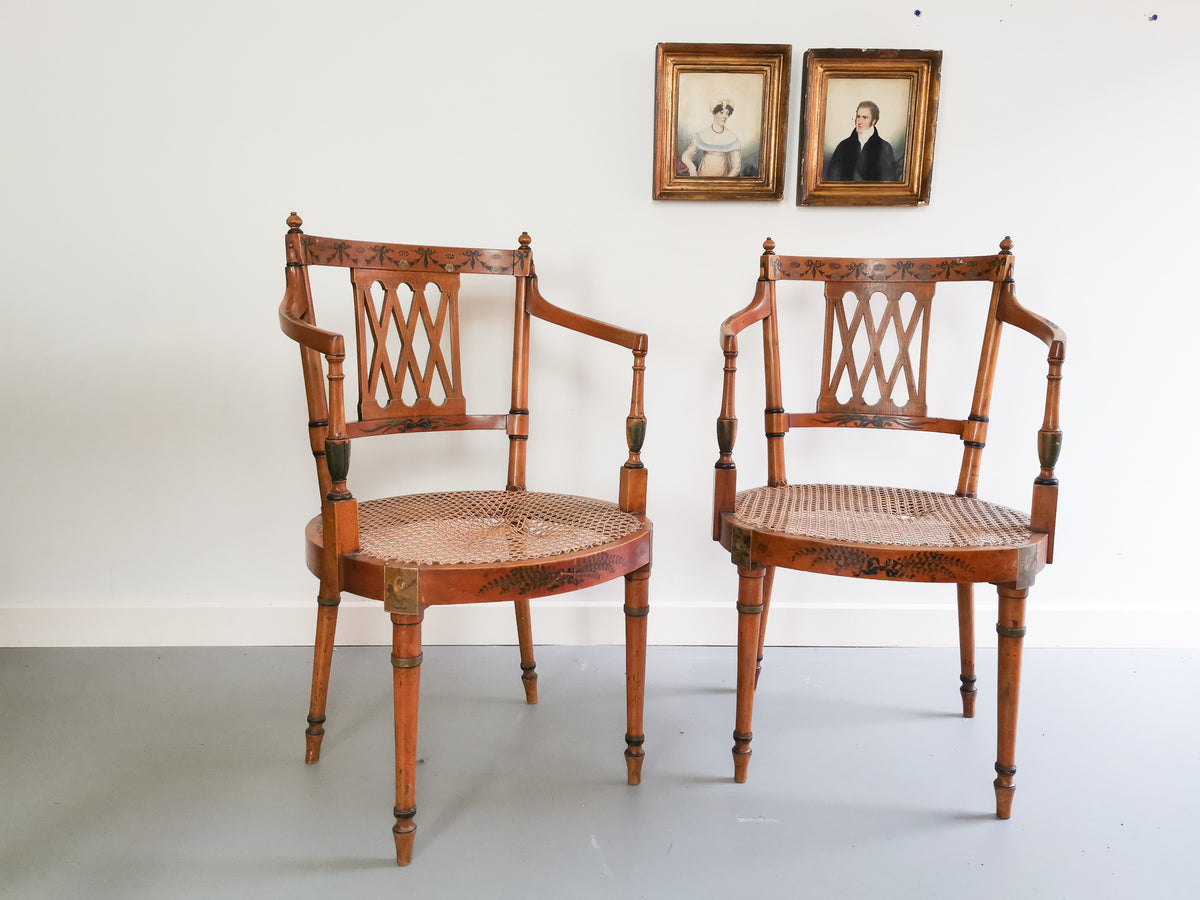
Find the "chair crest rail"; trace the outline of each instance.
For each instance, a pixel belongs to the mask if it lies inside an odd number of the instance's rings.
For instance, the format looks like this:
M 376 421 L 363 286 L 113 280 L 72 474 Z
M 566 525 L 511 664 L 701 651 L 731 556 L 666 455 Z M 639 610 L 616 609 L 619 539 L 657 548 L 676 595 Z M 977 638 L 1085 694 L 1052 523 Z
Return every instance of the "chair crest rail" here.
M 532 274 L 533 264 L 528 250 L 500 250 L 425 246 L 353 241 L 304 234 L 300 242 L 304 264 L 328 266 L 385 269 L 419 272 L 487 274 L 523 276 Z
M 770 280 L 806 280 L 830 282 L 889 283 L 918 283 L 936 281 L 1000 281 L 1008 276 L 1012 257 L 1003 254 L 967 257 L 860 259 L 783 256 L 771 255 L 763 262 L 764 276 Z

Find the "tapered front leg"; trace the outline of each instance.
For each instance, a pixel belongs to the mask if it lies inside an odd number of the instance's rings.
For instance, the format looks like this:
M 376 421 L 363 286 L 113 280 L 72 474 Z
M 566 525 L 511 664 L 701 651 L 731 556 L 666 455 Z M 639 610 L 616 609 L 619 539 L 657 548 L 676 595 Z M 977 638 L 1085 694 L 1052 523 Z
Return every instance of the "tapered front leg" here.
M 971 718 L 975 716 L 976 685 L 975 664 L 974 607 L 974 585 L 969 583 L 956 584 L 957 594 L 960 658 L 960 691 L 964 717 Z
M 1027 589 L 1018 589 L 1010 585 L 1001 585 L 999 589 L 998 645 L 998 741 L 995 788 L 997 817 L 1003 819 L 1010 818 L 1015 786 L 1013 782 L 1015 774 L 1015 750 L 1023 640 L 1025 633 L 1025 614 Z
M 323 588 L 318 597 L 318 611 L 314 646 L 313 669 L 309 714 L 307 718 L 305 760 L 307 764 L 316 763 L 319 759 L 322 740 L 325 732 L 326 706 L 340 595 L 335 594 L 327 598 L 320 595 L 325 593 Z
M 750 748 L 755 676 L 761 617 L 763 610 L 763 583 L 766 570 L 761 567 L 739 568 L 739 590 L 737 607 L 739 624 L 738 635 L 736 704 L 733 754 L 735 783 L 746 782 L 749 761 L 752 753 Z
M 416 829 L 415 816 L 415 776 L 417 761 L 417 733 L 419 698 L 420 666 L 423 658 L 421 650 L 421 613 L 414 616 L 393 614 L 393 648 L 392 655 L 394 698 L 396 776 L 396 801 L 394 812 L 397 821 L 393 829 L 395 840 L 397 865 L 405 866 L 411 862 Z
M 530 603 L 528 597 L 514 601 L 521 662 L 522 678 L 527 703 L 535 705 L 538 701 L 536 664 L 534 656 Z
M 764 651 L 767 622 L 776 571 L 775 566 L 766 567 L 763 582 L 763 608 L 759 622 L 759 634 L 754 685 L 756 690 L 760 678 Z
M 644 735 L 643 724 L 648 606 L 648 589 L 650 569 L 649 564 L 625 576 L 626 693 L 627 706 L 626 757 L 628 785 L 640 785 L 644 756 Z

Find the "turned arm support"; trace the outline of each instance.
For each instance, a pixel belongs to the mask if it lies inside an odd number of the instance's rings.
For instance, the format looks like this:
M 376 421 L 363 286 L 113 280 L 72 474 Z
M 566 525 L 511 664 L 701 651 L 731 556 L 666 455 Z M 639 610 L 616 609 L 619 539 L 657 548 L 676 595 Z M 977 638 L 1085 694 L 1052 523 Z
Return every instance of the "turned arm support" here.
M 1010 282 L 1001 295 L 998 315 L 1001 320 L 1025 331 L 1043 341 L 1049 349 L 1044 418 L 1038 437 L 1039 473 L 1034 482 L 1031 510 L 1031 525 L 1033 530 L 1049 534 L 1047 562 L 1052 561 L 1058 487 L 1055 469 L 1062 443 L 1062 433 L 1059 426 L 1060 389 L 1065 352 L 1066 334 L 1059 326 L 1021 306 L 1014 296 Z
M 747 327 L 766 318 L 771 308 L 768 282 L 760 279 L 753 299 L 745 308 L 726 319 L 721 326 L 721 344 L 724 357 L 724 371 L 721 408 L 717 423 L 717 440 L 720 455 L 715 465 L 714 486 L 713 539 L 720 540 L 721 513 L 733 511 L 736 492 L 736 467 L 732 456 L 737 434 L 737 422 L 735 405 L 736 387 L 736 361 L 738 353 L 737 335 Z
M 525 307 L 529 315 L 579 333 L 621 346 L 633 351 L 633 373 L 630 410 L 626 420 L 626 433 L 629 455 L 620 472 L 619 505 L 625 511 L 641 514 L 646 512 L 647 473 L 640 455 L 644 441 L 647 423 L 644 411 L 644 373 L 648 342 L 647 335 L 622 328 L 563 309 L 547 301 L 538 290 L 537 275 L 530 277 Z

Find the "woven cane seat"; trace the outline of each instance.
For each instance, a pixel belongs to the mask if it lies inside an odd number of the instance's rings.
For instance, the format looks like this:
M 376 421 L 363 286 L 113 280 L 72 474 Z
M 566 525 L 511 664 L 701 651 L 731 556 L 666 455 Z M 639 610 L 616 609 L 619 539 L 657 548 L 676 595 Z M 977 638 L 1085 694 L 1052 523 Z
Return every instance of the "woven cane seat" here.
M 946 548 L 1022 546 L 1032 539 L 1028 516 L 1012 509 L 972 498 L 918 490 L 852 485 L 805 484 L 761 487 L 737 493 L 734 517 L 742 526 L 812 539 L 910 547 L 927 546 Z
M 360 503 L 360 553 L 412 565 L 505 563 L 573 553 L 617 541 L 643 528 L 643 520 L 606 501 L 569 495 L 520 491 L 467 491 L 410 495 L 367 501 Z

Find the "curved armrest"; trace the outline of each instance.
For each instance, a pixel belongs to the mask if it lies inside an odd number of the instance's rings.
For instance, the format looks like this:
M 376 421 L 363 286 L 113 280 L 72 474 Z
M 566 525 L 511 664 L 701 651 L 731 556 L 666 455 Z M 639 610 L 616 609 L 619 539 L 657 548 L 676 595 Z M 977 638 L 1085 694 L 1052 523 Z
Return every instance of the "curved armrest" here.
M 720 540 L 721 513 L 733 511 L 736 492 L 736 466 L 732 457 L 737 431 L 737 421 L 735 409 L 736 363 L 738 352 L 737 335 L 747 327 L 766 318 L 771 312 L 771 294 L 768 281 L 760 280 L 752 300 L 746 307 L 726 319 L 722 324 L 720 331 L 724 363 L 724 372 L 721 409 L 717 422 L 717 435 L 719 457 L 715 465 L 713 514 L 713 539 Z
M 1064 330 L 1051 321 L 1027 309 L 1016 300 L 1010 286 L 1002 293 L 998 310 L 998 315 L 1001 321 L 1019 328 L 1042 340 L 1050 349 L 1052 356 L 1062 359 L 1065 348 L 1066 336 Z
M 326 500 L 352 499 L 345 483 L 348 475 L 350 442 L 346 430 L 343 385 L 343 362 L 346 354 L 343 335 L 320 328 L 296 315 L 292 309 L 293 294 L 288 292 L 281 303 L 278 312 L 281 331 L 301 345 L 310 417 L 310 432 L 314 453 L 318 453 L 318 477 Z M 324 354 L 329 370 L 324 374 L 317 353 Z M 328 383 L 328 397 L 319 386 L 323 373 Z M 321 421 L 327 414 L 329 421 Z
M 526 310 L 530 315 L 565 328 L 637 351 L 646 352 L 648 340 L 647 335 L 628 330 L 560 308 L 546 300 L 538 291 L 536 274 L 530 278 L 529 291 L 526 301 Z
M 552 304 L 540 295 L 536 274 L 530 278 L 525 307 L 528 314 L 556 325 L 633 350 L 634 359 L 630 410 L 626 420 L 626 433 L 629 455 L 620 472 L 619 503 L 621 509 L 642 515 L 646 512 L 647 473 L 640 456 L 645 436 L 646 422 L 644 411 L 644 362 L 648 347 L 648 338 L 646 334 L 631 331 L 563 309 Z
M 1001 296 L 997 314 L 1000 320 L 1023 330 L 1043 341 L 1049 348 L 1044 420 L 1038 435 L 1038 452 L 1041 469 L 1034 483 L 1030 517 L 1033 530 L 1049 534 L 1047 562 L 1052 562 L 1056 517 L 1058 484 L 1055 468 L 1062 446 L 1062 433 L 1059 426 L 1059 402 L 1066 341 L 1065 331 L 1051 321 L 1028 310 L 1018 303 L 1009 284 Z
M 307 287 L 307 273 L 298 266 L 290 264 L 286 270 L 287 287 L 278 311 L 281 330 L 303 347 L 318 351 L 326 355 L 345 356 L 345 342 L 341 335 L 319 328 L 311 321 L 311 310 Z
M 770 312 L 770 293 L 768 288 L 769 282 L 761 279 L 757 284 L 754 297 L 746 307 L 729 317 L 722 323 L 720 332 L 723 349 L 732 349 L 736 354 L 736 336 L 747 327 L 765 318 Z
M 316 350 L 326 355 L 345 355 L 344 337 L 340 334 L 319 328 L 293 315 L 287 308 L 286 297 L 279 309 L 279 319 L 281 330 L 289 337 L 304 347 Z

